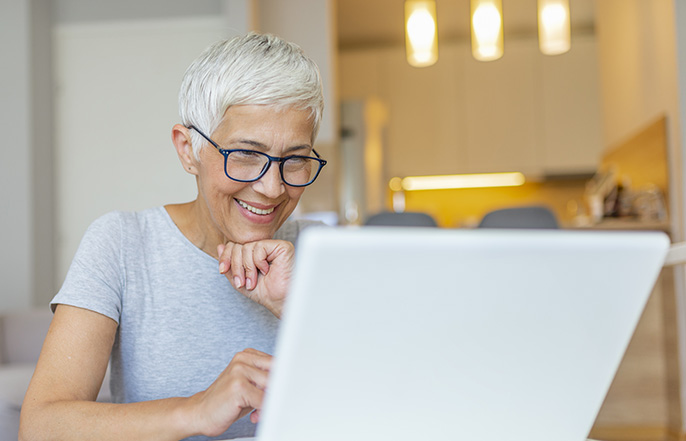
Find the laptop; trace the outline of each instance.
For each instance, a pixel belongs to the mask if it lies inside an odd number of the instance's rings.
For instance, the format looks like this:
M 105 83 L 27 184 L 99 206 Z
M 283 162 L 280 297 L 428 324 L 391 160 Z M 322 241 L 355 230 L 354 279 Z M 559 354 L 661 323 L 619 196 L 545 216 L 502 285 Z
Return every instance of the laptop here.
M 293 285 L 284 313 L 257 437 L 258 441 L 362 441 L 475 440 L 582 441 L 587 437 L 650 294 L 669 247 L 669 238 L 661 232 L 614 232 L 547 230 L 456 230 L 392 227 L 312 228 L 303 233 L 299 242 Z

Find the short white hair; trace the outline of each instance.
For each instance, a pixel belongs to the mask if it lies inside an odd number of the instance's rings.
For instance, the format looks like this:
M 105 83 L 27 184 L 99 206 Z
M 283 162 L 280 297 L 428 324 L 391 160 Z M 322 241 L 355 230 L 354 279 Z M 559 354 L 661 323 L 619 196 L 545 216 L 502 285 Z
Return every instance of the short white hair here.
M 179 111 L 182 123 L 187 127 L 193 125 L 210 136 L 218 127 L 227 109 L 234 105 L 272 105 L 281 108 L 295 108 L 310 111 L 313 122 L 312 141 L 316 138 L 323 111 L 323 94 L 320 74 L 317 66 L 300 47 L 273 35 L 252 33 L 216 42 L 205 50 L 186 70 L 179 93 Z M 191 131 L 191 140 L 196 159 L 206 142 L 196 131 Z

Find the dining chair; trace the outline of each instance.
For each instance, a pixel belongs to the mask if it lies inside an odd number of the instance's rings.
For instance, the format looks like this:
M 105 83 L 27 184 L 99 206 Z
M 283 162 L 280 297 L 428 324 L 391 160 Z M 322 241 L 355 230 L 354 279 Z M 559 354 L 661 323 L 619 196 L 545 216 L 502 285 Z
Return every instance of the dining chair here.
M 364 225 L 369 226 L 406 226 L 429 227 L 438 227 L 437 223 L 433 217 L 428 214 L 421 212 L 381 212 L 370 216 L 365 221 Z
M 535 205 L 537 206 L 525 206 L 497 209 L 486 214 L 479 223 L 478 228 L 513 228 L 536 229 L 558 229 L 559 225 L 556 217 L 552 210 L 547 207 Z

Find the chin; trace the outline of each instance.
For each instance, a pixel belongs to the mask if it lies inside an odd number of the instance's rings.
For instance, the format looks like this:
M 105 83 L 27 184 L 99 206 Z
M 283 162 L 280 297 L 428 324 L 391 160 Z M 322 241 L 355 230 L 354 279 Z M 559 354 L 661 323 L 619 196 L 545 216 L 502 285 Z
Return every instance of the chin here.
M 241 244 L 263 240 L 268 240 L 272 239 L 280 227 L 285 223 L 286 219 L 280 219 L 270 223 L 260 225 L 258 224 L 244 223 L 240 226 L 243 228 L 233 229 L 233 234 L 229 234 L 227 237 L 230 241 Z M 227 228 L 230 233 L 233 228 Z
M 242 244 L 264 240 L 271 240 L 276 232 L 276 228 L 275 230 L 266 232 L 250 232 L 242 235 L 233 241 L 237 243 Z

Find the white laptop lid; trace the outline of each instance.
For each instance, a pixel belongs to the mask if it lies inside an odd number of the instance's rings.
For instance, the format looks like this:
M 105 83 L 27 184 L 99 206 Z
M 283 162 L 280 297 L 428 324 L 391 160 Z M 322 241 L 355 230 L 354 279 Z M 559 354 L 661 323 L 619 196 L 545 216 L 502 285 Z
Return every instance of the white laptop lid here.
M 602 232 L 547 230 L 455 230 L 371 227 L 354 229 L 326 228 L 307 230 L 299 241 L 294 282 L 284 314 L 258 436 L 259 441 L 470 440 L 582 441 L 588 435 L 657 277 L 670 243 L 665 234 L 654 232 Z

